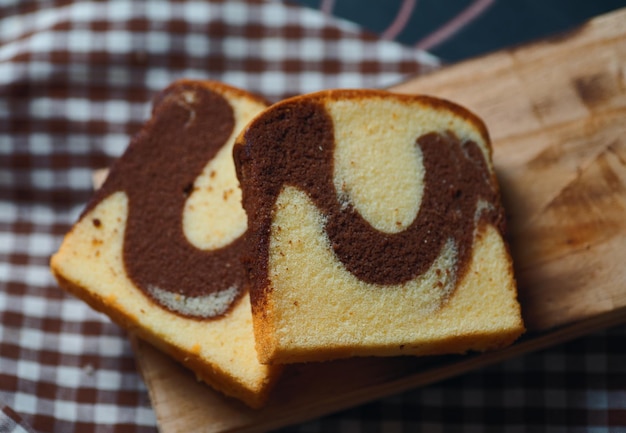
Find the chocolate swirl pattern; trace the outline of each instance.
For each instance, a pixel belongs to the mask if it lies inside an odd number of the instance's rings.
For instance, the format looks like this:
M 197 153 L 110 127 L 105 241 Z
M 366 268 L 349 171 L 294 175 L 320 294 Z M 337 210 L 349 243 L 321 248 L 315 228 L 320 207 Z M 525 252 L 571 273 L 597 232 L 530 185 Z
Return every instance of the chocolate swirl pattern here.
M 298 104 L 297 110 L 286 104 L 266 115 L 247 131 L 244 138 L 247 144 L 236 151 L 240 163 L 241 177 L 257 179 L 243 194 L 248 208 L 257 214 L 251 219 L 259 222 L 256 231 L 267 233 L 271 224 L 272 210 L 280 193 L 286 184 L 306 193 L 326 219 L 324 228 L 335 255 L 351 273 L 364 282 L 386 286 L 404 283 L 426 272 L 437 258 L 448 239 L 452 239 L 457 254 L 456 279 L 463 277 L 471 254 L 475 225 L 487 223 L 503 229 L 504 218 L 490 170 L 477 143 L 473 141 L 462 141 L 451 131 L 435 131 L 416 137 L 415 144 L 421 151 L 424 169 L 423 194 L 417 215 L 407 228 L 397 233 L 386 233 L 376 229 L 361 215 L 352 203 L 340 199 L 341 191 L 337 191 L 333 177 L 335 142 L 333 121 L 321 102 L 307 102 Z M 262 256 L 267 254 L 266 238 L 262 238 L 257 245 Z M 267 269 L 261 274 L 254 273 L 254 279 L 267 280 Z
M 242 236 L 218 249 L 201 249 L 191 243 L 183 231 L 183 217 L 185 204 L 196 188 L 194 184 L 208 162 L 214 159 L 233 134 L 235 121 L 232 107 L 223 96 L 196 83 L 174 85 L 161 94 L 155 105 L 152 119 L 131 143 L 126 153 L 118 160 L 105 183 L 83 214 L 86 214 L 105 198 L 118 191 L 124 192 L 128 197 L 129 207 L 123 247 L 124 264 L 128 275 L 135 285 L 162 307 L 185 316 L 206 319 L 223 315 L 241 295 L 244 290 L 244 274 L 240 262 L 243 245 Z

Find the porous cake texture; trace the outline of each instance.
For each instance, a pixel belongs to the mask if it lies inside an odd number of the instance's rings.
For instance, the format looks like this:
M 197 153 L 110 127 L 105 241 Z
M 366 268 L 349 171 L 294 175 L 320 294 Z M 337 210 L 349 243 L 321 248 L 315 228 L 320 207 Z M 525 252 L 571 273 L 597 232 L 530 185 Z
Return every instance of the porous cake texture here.
M 261 363 L 272 364 L 326 360 L 356 356 L 426 355 L 490 350 L 510 345 L 524 330 L 509 251 L 503 239 L 505 219 L 491 157 L 492 149 L 485 124 L 468 110 L 450 102 L 426 96 L 411 96 L 371 90 L 332 90 L 295 97 L 275 104 L 256 117 L 236 140 L 234 156 L 249 226 L 246 265 L 251 286 L 252 311 L 257 350 Z
M 96 193 L 51 260 L 51 268 L 61 287 L 108 315 L 118 324 L 161 349 L 195 372 L 197 377 L 222 392 L 255 407 L 263 406 L 281 368 L 259 364 L 255 349 L 248 286 L 241 260 L 248 219 L 241 206 L 241 195 L 232 158 L 232 147 L 237 135 L 247 122 L 267 106 L 263 100 L 244 91 L 215 82 L 182 80 L 172 84 L 156 98 L 151 118 L 133 139 L 126 151 L 112 168 L 104 184 Z

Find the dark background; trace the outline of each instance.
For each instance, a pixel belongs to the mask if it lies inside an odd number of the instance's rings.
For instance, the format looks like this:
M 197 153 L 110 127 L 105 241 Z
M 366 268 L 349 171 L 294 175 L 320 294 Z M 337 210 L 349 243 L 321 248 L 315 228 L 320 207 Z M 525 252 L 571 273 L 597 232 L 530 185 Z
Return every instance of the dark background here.
M 590 18 L 626 6 L 626 0 L 496 0 L 487 8 L 485 12 L 448 40 L 428 51 L 447 62 L 453 62 L 570 30 Z M 425 36 L 440 27 L 474 2 L 470 0 L 417 0 L 409 21 L 395 39 L 407 45 L 414 45 Z M 382 33 L 394 20 L 403 0 L 334 0 L 332 14 L 356 23 L 375 33 Z M 291 0 L 295 3 L 318 9 L 322 6 L 322 0 Z

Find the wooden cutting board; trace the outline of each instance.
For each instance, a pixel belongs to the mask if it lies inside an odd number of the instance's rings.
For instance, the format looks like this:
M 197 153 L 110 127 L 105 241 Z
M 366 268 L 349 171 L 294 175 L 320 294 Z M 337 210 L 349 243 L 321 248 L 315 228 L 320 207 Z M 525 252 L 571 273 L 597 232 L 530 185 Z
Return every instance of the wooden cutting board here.
M 134 340 L 138 363 L 148 388 L 162 433 L 189 432 L 263 431 L 302 421 L 474 369 L 626 321 L 626 8 L 597 18 L 567 34 L 471 60 L 395 86 L 393 90 L 406 93 L 423 93 L 449 98 L 473 110 L 486 121 L 494 142 L 494 159 L 509 219 L 509 233 L 524 318 L 529 331 L 526 336 L 507 350 L 478 355 L 422 358 L 360 359 L 288 367 L 267 408 L 254 411 L 196 381 L 192 374 L 142 341 Z

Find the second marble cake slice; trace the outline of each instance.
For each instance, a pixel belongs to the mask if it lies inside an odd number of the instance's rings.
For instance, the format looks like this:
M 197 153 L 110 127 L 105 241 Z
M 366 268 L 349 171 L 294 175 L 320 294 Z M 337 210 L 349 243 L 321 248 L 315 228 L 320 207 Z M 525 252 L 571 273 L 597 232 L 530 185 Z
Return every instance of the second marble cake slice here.
M 241 262 L 247 219 L 240 202 L 240 193 L 232 158 L 232 148 L 236 135 L 250 119 L 267 106 L 262 100 L 244 91 L 215 82 L 201 81 L 180 81 L 174 83 L 158 96 L 150 119 L 133 139 L 126 151 L 114 165 L 106 181 L 92 199 L 51 260 L 52 271 L 62 287 L 111 317 L 117 323 L 171 355 L 192 370 L 198 377 L 225 394 L 235 397 L 254 407 L 263 405 L 280 369 L 259 364 L 255 350 L 247 282 Z

